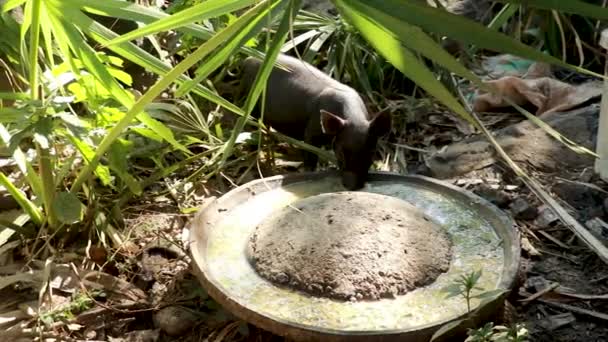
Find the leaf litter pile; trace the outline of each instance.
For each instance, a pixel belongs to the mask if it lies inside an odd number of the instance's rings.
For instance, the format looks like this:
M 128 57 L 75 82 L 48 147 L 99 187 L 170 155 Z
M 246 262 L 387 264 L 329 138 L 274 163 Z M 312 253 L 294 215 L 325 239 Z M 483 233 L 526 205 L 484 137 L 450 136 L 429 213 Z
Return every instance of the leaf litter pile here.
M 451 243 L 446 233 L 438 226 L 411 204 L 393 197 L 363 192 L 338 192 L 310 197 L 299 201 L 276 212 L 258 226 L 251 238 L 248 252 L 250 260 L 259 274 L 272 282 L 301 290 L 313 295 L 345 300 L 375 300 L 404 294 L 411 290 L 430 284 L 442 273 L 448 270 L 451 259 Z

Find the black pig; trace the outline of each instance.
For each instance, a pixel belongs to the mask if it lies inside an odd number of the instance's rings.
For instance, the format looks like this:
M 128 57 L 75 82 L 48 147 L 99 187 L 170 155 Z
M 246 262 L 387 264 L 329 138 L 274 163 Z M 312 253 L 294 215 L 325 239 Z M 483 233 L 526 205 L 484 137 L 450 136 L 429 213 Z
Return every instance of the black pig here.
M 391 126 L 391 118 L 389 113 L 385 111 L 370 117 L 363 101 L 358 93 L 352 88 L 333 79 L 313 66 L 296 58 L 281 54 L 276 58 L 279 66 L 275 65 L 268 79 L 267 86 L 264 119 L 265 124 L 270 126 L 282 133 L 317 147 L 330 143 L 333 137 L 333 147 L 341 174 L 343 187 L 353 191 L 362 188 L 366 180 L 378 138 L 388 132 Z M 263 61 L 250 57 L 244 60 L 243 69 L 242 90 L 250 88 Z M 318 156 L 307 152 L 305 159 L 305 166 L 315 168 Z

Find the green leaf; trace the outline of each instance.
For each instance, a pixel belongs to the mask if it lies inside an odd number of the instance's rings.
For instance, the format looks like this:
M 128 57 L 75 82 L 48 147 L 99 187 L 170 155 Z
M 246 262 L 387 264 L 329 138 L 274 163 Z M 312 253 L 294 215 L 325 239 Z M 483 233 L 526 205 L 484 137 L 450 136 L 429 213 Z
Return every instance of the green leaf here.
M 57 194 L 53 203 L 52 209 L 57 218 L 61 223 L 68 224 L 73 224 L 77 223 L 81 221 L 83 217 L 84 207 L 76 195 L 68 192 L 61 192 Z
M 110 149 L 109 154 L 109 163 L 111 170 L 115 172 L 125 183 L 133 194 L 137 195 L 141 195 L 142 191 L 142 187 L 139 181 L 129 173 L 129 168 L 127 160 L 127 156 L 130 149 L 130 143 L 121 139 L 117 139 Z
M 114 97 L 126 107 L 130 109 L 122 120 L 111 129 L 98 146 L 95 154 L 83 168 L 72 186 L 72 191 L 76 191 L 89 176 L 91 171 L 95 169 L 101 157 L 108 149 L 114 140 L 118 138 L 128 126 L 134 117 L 142 113 L 146 103 L 142 99 L 148 102 L 152 100 L 176 78 L 162 80 L 154 86 L 138 101 L 133 104 L 133 96 L 125 91 L 110 74 L 99 60 L 91 47 L 84 43 L 79 34 L 71 24 L 76 23 L 77 25 L 84 15 L 75 9 L 66 6 L 66 3 L 56 0 L 48 0 L 49 11 L 54 30 L 58 37 L 60 47 L 66 56 L 70 55 L 70 51 L 65 51 L 68 47 L 73 50 L 89 71 L 111 92 Z M 165 130 L 142 114 L 140 117 L 152 125 L 151 129 L 160 130 L 156 133 L 166 138 L 175 147 L 189 154 L 188 150 L 174 139 L 170 130 Z M 66 23 L 63 19 L 70 17 L 70 24 Z M 151 97 L 152 89 L 155 94 Z M 178 70 L 181 72 L 186 70 Z
M 0 185 L 4 186 L 13 198 L 19 205 L 30 217 L 33 222 L 38 225 L 42 224 L 43 220 L 43 215 L 41 211 L 34 203 L 29 200 L 26 196 L 20 189 L 16 188 L 14 184 L 6 177 L 4 173 L 0 172 Z
M 604 20 L 608 20 L 608 9 L 601 6 L 590 4 L 586 2 L 578 0 L 569 0 L 565 1 L 561 0 L 496 0 L 497 2 L 519 4 L 539 9 L 552 10 L 594 18 Z
M 146 69 L 159 75 L 164 76 L 173 68 L 135 45 L 131 43 L 121 43 L 107 47 L 112 51 L 118 54 L 132 62 Z M 85 16 L 83 20 L 85 24 L 84 32 L 99 43 L 103 44 L 117 35 L 112 31 L 100 24 Z M 221 106 L 226 109 L 238 115 L 243 115 L 242 111 L 236 106 L 208 89 L 200 84 L 197 84 L 194 89 L 194 92 L 206 99 Z M 191 79 L 181 74 L 176 81 L 179 85 Z
M 368 0 L 364 1 L 349 1 L 349 6 L 367 6 L 395 19 L 402 22 L 417 26 L 427 31 L 476 45 L 476 46 L 499 52 L 513 54 L 526 58 L 561 66 L 583 73 L 602 78 L 606 76 L 569 64 L 549 55 L 540 52 L 504 34 L 489 29 L 478 23 L 463 17 L 429 6 L 425 3 L 413 1 L 383 0 Z M 344 0 L 335 0 L 335 3 L 340 3 Z
M 283 18 L 275 35 L 264 60 L 253 83 L 246 100 L 245 105 L 245 110 L 246 115 L 240 118 L 237 122 L 228 141 L 227 142 L 222 152 L 222 158 L 219 165 L 223 165 L 231 154 L 237 138 L 243 129 L 248 118 L 265 87 L 268 78 L 274 66 L 274 64 L 282 46 L 288 35 L 289 31 L 290 23 L 302 4 L 300 0 L 292 0 L 288 10 L 283 16 Z
M 334 30 L 325 30 L 318 34 L 314 39 L 307 50 L 302 59 L 310 63 L 313 62 L 314 57 L 318 56 L 320 49 L 331 36 L 334 32 Z
M 53 48 L 53 43 L 52 26 L 49 19 L 49 15 L 46 6 L 41 6 L 41 27 L 43 38 L 44 48 L 45 54 L 46 52 L 46 57 L 50 65 L 51 69 L 55 67 L 55 56 Z
M 519 6 L 511 4 L 506 4 L 501 10 L 493 19 L 487 27 L 493 30 L 497 30 L 505 24 L 506 24 L 511 17 L 519 10 Z
M 130 32 L 108 42 L 108 45 L 129 41 L 137 38 L 156 33 L 169 30 L 173 30 L 178 28 L 198 21 L 202 21 L 206 19 L 218 17 L 224 14 L 229 13 L 254 4 L 256 0 L 208 0 L 188 8 L 177 13 L 136 30 Z
M 142 112 L 136 118 L 143 123 L 149 128 L 157 135 L 166 141 L 175 141 L 172 130 L 159 121 L 152 118 L 148 113 Z M 187 153 L 187 154 L 191 154 L 190 151 L 183 147 Z M 180 146 L 184 145 L 179 144 Z
M 7 12 L 21 5 L 27 1 L 28 0 L 7 0 L 2 6 L 2 12 Z
M 442 288 L 441 292 L 443 292 L 447 294 L 445 298 L 447 298 L 446 299 L 455 297 L 463 293 L 463 288 L 461 284 L 457 283 L 452 283 L 454 284 L 447 285 L 446 287 Z
M 162 138 L 159 136 L 153 131 L 149 129 L 142 127 L 133 127 L 129 130 L 135 132 L 140 135 L 147 138 L 158 142 L 162 142 Z
M 40 198 L 43 196 L 43 191 L 42 182 L 37 172 L 33 169 L 32 165 L 28 161 L 26 156 L 21 149 L 17 146 L 14 150 L 12 156 L 16 163 L 19 169 L 25 176 L 32 190 L 37 197 Z M 11 143 L 11 136 L 8 130 L 4 125 L 0 124 L 0 138 L 5 145 L 9 146 Z
M 90 13 L 121 19 L 140 22 L 149 24 L 169 16 L 168 14 L 155 9 L 151 7 L 143 6 L 132 3 L 125 5 L 125 1 L 119 0 L 108 0 L 101 2 L 96 2 L 93 7 L 90 0 L 65 0 L 73 7 L 81 9 Z M 191 24 L 184 27 L 178 28 L 177 31 L 188 34 L 206 41 L 212 38 L 214 33 L 204 26 Z M 249 55 L 263 58 L 263 54 L 256 50 L 246 47 L 242 47 L 240 51 Z M 81 30 L 87 28 L 81 26 Z
M 29 84 L 31 92 L 31 99 L 38 99 L 38 87 L 39 81 L 38 77 L 39 73 L 38 56 L 38 51 L 40 35 L 40 12 L 42 0 L 30 0 L 28 4 L 31 11 L 25 14 L 31 21 L 29 53 Z
M 0 92 L 0 100 L 24 100 L 29 99 L 29 95 L 25 93 L 19 92 Z
M 218 34 L 203 44 L 196 50 L 178 64 L 169 72 L 155 84 L 131 106 L 125 116 L 125 119 L 130 118 L 134 115 L 139 113 L 165 89 L 179 77 L 183 73 L 214 50 L 224 42 L 221 30 Z M 72 192 L 79 190 L 83 183 L 88 177 L 92 167 L 88 165 L 83 169 L 74 182 L 71 189 Z M 105 151 L 109 146 L 110 142 L 117 138 L 119 133 L 123 128 L 122 126 L 120 131 L 116 132 L 116 136 L 109 140 L 104 139 L 98 148 Z M 262 1 L 249 11 L 258 11 L 268 5 L 266 1 Z M 90 165 L 95 165 L 99 159 L 93 161 Z M 237 24 L 242 17 L 235 21 L 232 25 Z M 124 125 L 128 124 L 128 120 Z
M 94 158 L 95 154 L 95 149 L 87 144 L 83 141 L 76 137 L 70 134 L 66 136 L 78 150 L 86 163 L 86 165 L 90 165 L 90 161 Z M 111 175 L 108 167 L 103 165 L 97 164 L 94 170 L 95 174 L 100 180 L 103 185 L 107 186 L 111 186 Z
M 393 18 L 382 13 L 368 6 L 353 2 L 354 8 L 358 8 L 358 13 L 364 13 L 372 18 L 378 27 L 383 28 L 380 24 L 385 25 L 385 29 L 393 38 L 402 42 L 402 44 L 416 51 L 456 74 L 467 79 L 484 91 L 491 92 L 495 90 L 484 83 L 474 74 L 437 44 L 434 40 L 419 28 Z M 557 140 L 561 142 L 576 153 L 582 153 L 596 156 L 594 152 L 584 147 L 578 145 L 573 141 L 563 136 L 550 126 L 536 116 L 530 113 L 514 103 L 510 99 L 505 99 L 531 121 L 540 127 Z M 468 112 L 457 111 L 455 112 L 468 121 L 477 126 Z M 404 73 L 409 77 L 435 97 L 435 94 L 429 91 L 427 87 L 420 83 L 410 74 Z M 438 99 L 443 102 L 441 98 Z
M 34 124 L 33 140 L 40 145 L 40 147 L 44 149 L 48 149 L 51 147 L 51 143 L 53 131 L 53 121 L 51 117 L 47 116 L 41 119 Z
M 479 280 L 482 275 L 482 269 L 478 269 L 480 270 L 474 271 L 471 274 L 471 282 L 474 284 L 476 284 Z
M 20 122 L 27 118 L 30 114 L 28 112 L 24 110 L 11 107 L 8 107 L 4 108 L 0 108 L 0 123 L 15 123 Z
M 72 169 L 74 161 L 77 157 L 77 155 L 75 154 L 62 161 L 61 159 L 61 167 L 57 172 L 56 170 L 55 179 L 55 187 L 59 187 L 63 182 Z
M 396 37 L 383 27 L 376 22 L 367 19 L 367 16 L 353 8 L 346 5 L 346 1 L 340 0 L 335 0 L 335 3 L 342 14 L 348 21 L 356 27 L 364 38 L 385 58 L 397 69 L 410 79 L 453 111 L 474 124 L 474 121 L 470 115 L 462 106 L 459 102 L 440 81 L 437 80 L 435 76 L 410 50 L 406 49 Z M 348 3 L 357 3 L 354 1 Z
M 75 37 L 79 34 L 70 27 L 66 27 L 66 23 L 56 18 L 56 30 L 58 29 L 65 34 L 65 38 L 70 37 L 70 43 L 72 48 L 89 71 L 91 71 L 110 93 L 127 108 L 133 106 L 133 96 L 125 91 L 112 76 L 107 67 L 102 64 L 92 49 L 80 39 Z M 134 116 L 153 130 L 176 148 L 188 154 L 190 153 L 188 149 L 182 145 L 175 139 L 171 130 L 157 121 L 152 119 L 146 113 L 142 112 L 133 112 L 125 116 L 108 134 L 98 147 L 96 154 L 91 161 L 92 164 L 96 164 L 98 159 L 104 154 L 111 144 L 126 128 Z M 77 24 L 82 23 L 83 14 L 66 7 L 60 2 L 52 1 L 55 6 L 54 11 L 61 10 L 70 14 L 70 20 Z
M 207 78 L 209 74 L 222 65 L 239 47 L 243 45 L 249 40 L 254 37 L 263 29 L 267 22 L 263 20 L 263 17 L 258 17 L 250 23 L 243 22 L 241 25 L 230 25 L 225 31 L 227 44 L 217 52 L 210 58 L 204 62 L 196 72 L 196 76 L 193 80 L 186 83 L 179 88 L 176 92 L 176 96 L 180 97 L 184 95 L 194 87 L 195 85 L 200 83 Z M 281 7 L 277 8 L 274 8 L 275 12 L 281 9 Z M 274 13 L 268 14 L 272 17 Z

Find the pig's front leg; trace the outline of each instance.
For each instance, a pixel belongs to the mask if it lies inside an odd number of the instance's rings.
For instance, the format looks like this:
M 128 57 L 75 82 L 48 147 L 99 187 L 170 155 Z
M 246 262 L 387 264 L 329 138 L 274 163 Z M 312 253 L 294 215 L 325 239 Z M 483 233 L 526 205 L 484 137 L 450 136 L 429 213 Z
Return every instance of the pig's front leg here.
M 318 156 L 314 153 L 307 151 L 303 151 L 304 156 L 304 160 L 303 164 L 305 172 L 306 171 L 315 171 L 316 167 L 318 163 Z M 317 144 L 320 139 L 317 137 L 306 137 L 304 141 L 308 144 L 315 146 L 317 146 Z
M 310 145 L 317 147 L 321 147 L 326 142 L 326 138 L 320 130 L 316 126 L 315 120 L 310 120 L 306 128 L 304 138 L 304 142 Z M 304 155 L 304 169 L 307 171 L 314 171 L 318 163 L 318 156 L 314 153 L 307 151 L 303 151 Z

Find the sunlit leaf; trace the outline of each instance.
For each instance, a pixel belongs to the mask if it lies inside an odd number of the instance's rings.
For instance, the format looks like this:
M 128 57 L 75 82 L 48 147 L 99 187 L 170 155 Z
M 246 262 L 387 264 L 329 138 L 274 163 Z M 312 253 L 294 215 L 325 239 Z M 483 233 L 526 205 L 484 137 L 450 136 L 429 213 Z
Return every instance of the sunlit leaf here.
M 226 14 L 254 4 L 257 0 L 208 0 L 165 18 L 123 35 L 106 43 L 109 45 L 132 40 L 144 36 L 164 31 L 171 30 L 196 22 Z
M 14 123 L 19 122 L 28 117 L 29 113 L 21 109 L 19 109 L 11 107 L 6 107 L 8 108 L 0 108 L 0 123 Z
M 42 186 L 42 182 L 38 174 L 34 169 L 27 159 L 25 154 L 18 146 L 12 151 L 12 156 L 16 163 L 19 169 L 25 176 L 34 193 L 37 197 L 41 197 L 43 190 Z M 8 146 L 12 143 L 12 137 L 7 128 L 2 124 L 0 124 L 0 138 L 5 145 Z
M 248 23 L 243 21 L 241 25 L 234 24 L 230 26 L 222 32 L 226 35 L 226 39 L 227 43 L 209 59 L 204 62 L 196 72 L 196 76 L 193 80 L 186 83 L 176 91 L 176 96 L 180 97 L 193 88 L 197 84 L 201 83 L 212 72 L 222 65 L 239 47 L 243 45 L 249 40 L 257 35 L 267 24 L 261 16 Z M 268 15 L 272 17 L 283 8 L 275 7 Z M 256 15 L 252 11 L 244 15 Z
M 460 16 L 449 13 L 443 10 L 432 7 L 422 2 L 412 1 L 384 0 L 368 0 L 364 1 L 355 0 L 347 3 L 351 5 L 359 4 L 373 8 L 400 21 L 414 25 L 431 32 L 465 42 L 494 51 L 517 55 L 525 58 L 565 67 L 583 73 L 603 78 L 604 76 L 588 70 L 565 63 L 556 58 L 538 51 L 504 34 L 488 29 L 481 24 Z M 341 3 L 341 0 L 336 0 L 335 3 Z
M 360 2 L 352 2 L 353 6 L 351 10 L 357 10 L 358 15 L 365 15 L 374 20 L 374 26 L 382 27 L 386 27 L 386 34 L 392 35 L 391 39 L 399 40 L 404 45 L 427 57 L 452 72 L 471 81 L 476 86 L 485 91 L 490 92 L 495 90 L 484 83 L 474 74 L 437 44 L 434 40 L 419 28 L 402 21 L 396 19 Z M 569 148 L 578 153 L 585 153 L 593 156 L 596 154 L 584 147 L 578 145 L 573 141 L 563 136 L 558 132 L 539 118 L 513 103 L 509 98 L 504 99 L 511 104 L 530 120 L 556 139 L 564 144 Z M 409 77 L 424 89 L 428 91 L 427 87 L 410 74 L 418 71 L 414 67 L 410 67 L 404 74 Z M 463 111 L 455 111 L 468 121 L 472 123 L 472 119 L 468 113 Z M 382 46 L 377 47 L 378 51 L 382 50 Z M 417 61 L 410 61 L 410 63 L 417 63 Z M 435 93 L 429 92 L 431 94 L 435 96 Z M 423 64 L 421 67 L 426 68 Z M 443 102 L 439 97 L 438 99 Z
M 229 139 L 224 148 L 220 164 L 224 164 L 228 158 L 232 153 L 233 148 L 237 138 L 243 129 L 247 119 L 253 110 L 256 103 L 265 87 L 268 78 L 272 70 L 275 66 L 274 64 L 282 46 L 289 32 L 290 22 L 300 8 L 301 0 L 291 0 L 288 9 L 284 15 L 277 31 L 269 48 L 266 56 L 251 87 L 245 103 L 245 110 L 246 116 L 240 117 L 235 126 Z
M 38 225 L 42 224 L 43 219 L 43 215 L 39 208 L 32 202 L 28 200 L 26 196 L 20 189 L 16 188 L 14 184 L 6 177 L 4 173 L 0 172 L 0 185 L 6 188 L 9 193 L 12 197 L 19 205 L 29 216 L 34 223 Z
M 1 5 L 2 12 L 7 12 L 21 5 L 27 1 L 28 0 L 7 0 Z
M 83 157 L 86 162 L 86 165 L 90 165 L 90 161 L 94 158 L 95 154 L 95 149 L 87 144 L 83 141 L 72 135 L 68 135 L 69 139 L 72 143 L 78 150 Z M 100 180 L 103 185 L 107 186 L 111 186 L 111 176 L 108 167 L 103 165 L 97 164 L 94 169 L 95 174 Z
M 335 2 L 338 8 L 345 18 L 356 27 L 365 39 L 385 58 L 396 68 L 422 88 L 460 116 L 472 122 L 470 115 L 442 83 L 436 79 L 434 74 L 409 50 L 404 47 L 398 39 L 385 30 L 377 23 L 372 22 L 359 12 L 353 8 L 346 5 L 346 1 L 336 0 Z
M 597 19 L 608 20 L 608 8 L 588 3 L 588 2 L 577 0 L 570 0 L 566 1 L 558 0 L 496 0 L 497 2 L 519 4 L 530 7 L 548 10 L 552 10 L 589 17 Z
M 128 142 L 118 138 L 115 143 L 111 147 L 109 153 L 109 163 L 111 170 L 115 172 L 125 183 L 133 194 L 138 195 L 142 194 L 142 188 L 139 181 L 134 177 L 130 173 L 128 162 L 126 157 L 130 149 L 130 145 Z

